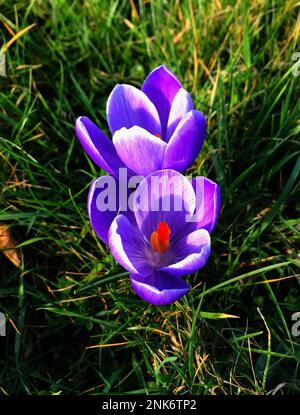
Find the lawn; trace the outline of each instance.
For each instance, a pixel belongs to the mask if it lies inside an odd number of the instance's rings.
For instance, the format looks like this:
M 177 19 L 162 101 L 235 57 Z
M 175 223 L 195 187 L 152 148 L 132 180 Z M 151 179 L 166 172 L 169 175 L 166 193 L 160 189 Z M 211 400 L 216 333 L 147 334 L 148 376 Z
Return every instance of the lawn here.
M 293 330 L 293 314 L 300 311 L 299 281 L 300 189 L 299 183 L 300 157 L 300 70 L 295 53 L 300 51 L 300 5 L 296 0 L 226 1 L 100 0 L 71 1 L 57 0 L 0 0 L 0 36 L 6 63 L 6 76 L 0 76 L 0 308 L 6 319 L 6 336 L 0 336 L 0 395 L 43 394 L 79 395 L 116 393 L 236 395 L 273 393 L 291 395 L 300 394 L 300 330 Z M 97 238 L 89 222 L 86 206 L 88 188 L 94 178 L 105 174 L 88 157 L 75 136 L 74 125 L 77 116 L 87 115 L 107 133 L 106 100 L 116 83 L 127 83 L 140 87 L 146 75 L 161 63 L 167 65 L 192 95 L 196 108 L 205 114 L 208 127 L 204 146 L 196 161 L 186 174 L 207 176 L 221 185 L 222 207 L 217 227 L 212 236 L 212 253 L 206 266 L 187 278 L 192 288 L 186 296 L 169 306 L 156 307 L 141 300 L 132 290 L 128 273 L 112 258 L 106 245 Z

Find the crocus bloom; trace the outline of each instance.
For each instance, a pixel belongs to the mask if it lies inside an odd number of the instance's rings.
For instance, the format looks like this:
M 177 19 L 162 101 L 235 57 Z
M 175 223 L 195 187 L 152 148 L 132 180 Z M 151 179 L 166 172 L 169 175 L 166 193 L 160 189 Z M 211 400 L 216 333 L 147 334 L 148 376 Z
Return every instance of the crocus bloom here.
M 133 86 L 124 84 L 118 84 L 111 93 L 107 102 L 107 120 L 113 138 L 112 142 L 89 118 L 83 116 L 78 118 L 76 122 L 76 133 L 84 149 L 94 162 L 109 173 L 117 177 L 119 168 L 127 167 L 130 175 L 136 175 L 146 176 L 158 170 L 171 168 L 183 173 L 193 162 L 202 148 L 205 135 L 206 125 L 204 115 L 199 111 L 195 110 L 190 96 L 172 72 L 166 66 L 160 66 L 151 72 L 145 80 L 140 90 Z
M 220 208 L 220 190 L 218 185 L 212 181 L 203 177 L 197 177 L 190 181 L 179 173 L 170 169 L 155 172 L 143 179 L 135 192 L 133 202 L 134 212 L 124 211 L 117 215 L 117 212 L 101 212 L 97 209 L 98 185 L 102 178 L 96 180 L 92 183 L 88 198 L 88 209 L 91 222 L 94 229 L 100 238 L 107 242 L 114 258 L 126 269 L 130 272 L 130 278 L 133 288 L 141 298 L 155 305 L 167 305 L 177 300 L 188 292 L 189 287 L 182 277 L 196 271 L 204 266 L 210 254 L 210 235 L 216 224 Z M 153 176 L 159 181 L 159 186 L 153 184 Z M 146 201 L 141 208 L 140 200 L 147 196 Z M 187 221 L 188 217 L 193 217 L 193 221 Z M 165 201 L 168 209 L 163 209 Z

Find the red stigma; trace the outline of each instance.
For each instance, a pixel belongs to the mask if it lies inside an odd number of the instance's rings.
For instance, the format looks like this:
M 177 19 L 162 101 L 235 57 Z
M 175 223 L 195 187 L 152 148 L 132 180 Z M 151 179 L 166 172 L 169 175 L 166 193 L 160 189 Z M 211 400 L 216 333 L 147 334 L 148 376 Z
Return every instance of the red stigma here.
M 167 223 L 168 222 L 160 222 L 158 225 L 157 230 L 158 236 L 160 240 L 165 241 L 169 241 L 170 237 L 171 230 L 170 229 Z
M 168 222 L 159 222 L 158 226 L 156 231 L 152 232 L 150 240 L 151 246 L 153 250 L 153 251 L 158 252 L 161 254 L 163 254 L 168 251 L 169 247 L 169 242 L 171 231 L 167 223 Z

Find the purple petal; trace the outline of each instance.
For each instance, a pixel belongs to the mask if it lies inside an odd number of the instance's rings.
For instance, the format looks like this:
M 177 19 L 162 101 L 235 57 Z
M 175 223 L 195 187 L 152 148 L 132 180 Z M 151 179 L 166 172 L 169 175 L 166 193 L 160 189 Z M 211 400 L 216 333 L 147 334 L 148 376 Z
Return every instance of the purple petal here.
M 124 166 L 117 153 L 112 142 L 108 138 L 88 117 L 82 116 L 77 119 L 75 126 L 76 134 L 80 142 L 84 149 L 92 160 L 100 167 L 109 173 L 116 176 L 118 175 L 118 169 Z
M 192 185 L 184 176 L 177 172 L 171 169 L 158 171 L 146 177 L 139 185 L 135 193 L 133 201 L 134 212 L 138 226 L 145 237 L 149 242 L 152 232 L 156 230 L 159 223 L 164 221 L 167 222 L 171 230 L 171 241 L 174 240 L 181 231 L 186 226 L 186 216 L 192 214 L 195 209 L 195 194 Z
M 157 170 L 161 169 L 162 164 L 167 145 L 165 142 L 151 134 L 147 131 L 137 126 L 135 126 L 129 129 L 123 128 L 119 130 L 114 134 L 113 139 L 114 144 L 119 157 L 125 164 L 129 168 L 139 175 L 145 176 Z
M 123 213 L 132 224 L 136 225 L 134 213 L 125 206 L 124 207 L 120 206 L 119 195 L 119 182 L 115 180 L 113 176 L 103 176 L 94 180 L 91 185 L 88 193 L 87 206 L 89 217 L 91 224 L 98 237 L 103 240 L 107 245 L 108 241 L 108 231 L 112 222 L 117 215 L 119 211 Z M 122 188 L 128 184 L 126 183 L 121 183 Z
M 197 228 L 201 228 L 205 229 L 211 234 L 216 225 L 220 210 L 221 204 L 221 195 L 220 188 L 217 183 L 211 180 L 201 176 L 192 179 L 191 183 L 194 189 L 196 196 L 196 209 L 193 220 Z
M 188 112 L 194 109 L 193 101 L 189 93 L 185 89 L 181 88 L 177 93 L 174 99 L 171 107 L 168 122 L 166 139 L 167 143 L 181 120 Z
M 138 229 L 132 225 L 124 215 L 118 215 L 113 221 L 109 229 L 108 236 L 108 242 L 111 253 L 118 263 L 119 263 L 130 272 L 141 274 L 146 276 L 153 273 L 153 267 L 147 262 L 147 250 L 148 248 Z
M 130 85 L 117 85 L 113 90 L 110 95 L 107 102 L 107 115 L 109 127 L 112 134 L 123 127 L 128 128 L 135 126 L 139 126 L 150 132 L 152 134 L 160 134 L 161 130 L 159 118 L 157 111 L 154 105 L 144 93 L 138 89 Z
M 117 213 L 117 209 L 116 205 L 113 211 L 108 210 L 102 211 L 97 207 L 97 198 L 99 195 L 105 188 L 107 184 L 107 177 L 113 179 L 113 176 L 102 176 L 102 177 L 95 179 L 92 183 L 89 190 L 88 196 L 88 200 L 87 204 L 88 212 L 91 224 L 98 237 L 108 244 L 108 239 L 107 237 L 109 228 Z
M 170 265 L 166 267 L 161 268 L 161 271 L 164 271 L 178 277 L 192 273 L 203 267 L 206 263 L 211 251 L 210 244 L 210 235 L 205 229 L 199 229 L 185 236 L 178 241 L 174 247 L 174 262 Z
M 162 272 L 156 272 L 156 273 L 146 278 L 138 274 L 131 274 L 130 277 L 133 289 L 142 299 L 154 305 L 161 306 L 170 304 L 179 299 L 189 291 L 189 286 L 183 279 L 174 277 Z
M 163 168 L 173 168 L 180 172 L 184 172 L 193 162 L 199 153 L 203 145 L 205 135 L 206 127 L 205 119 L 203 115 L 200 111 L 192 110 L 181 120 L 169 141 L 166 151 L 163 163 Z
M 142 91 L 147 95 L 154 104 L 157 109 L 160 118 L 162 131 L 162 138 L 164 139 L 166 135 L 167 126 L 170 109 L 174 98 L 181 86 L 180 82 L 178 80 L 175 76 L 166 66 L 162 65 L 152 71 L 145 80 L 142 87 Z

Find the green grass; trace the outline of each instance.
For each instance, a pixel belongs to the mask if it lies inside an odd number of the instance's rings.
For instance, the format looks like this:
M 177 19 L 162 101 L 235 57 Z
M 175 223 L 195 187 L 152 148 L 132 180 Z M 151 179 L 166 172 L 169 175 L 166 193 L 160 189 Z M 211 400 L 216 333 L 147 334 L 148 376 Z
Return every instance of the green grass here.
M 0 1 L 0 36 L 4 45 L 16 33 L 32 24 L 37 23 L 6 50 L 7 77 L 0 77 L 0 225 L 8 225 L 19 246 L 20 268 L 0 254 L 0 310 L 7 315 L 7 337 L 0 337 L 0 394 L 98 394 L 102 393 L 237 394 L 264 394 L 283 383 L 277 394 L 300 394 L 300 337 L 292 337 L 292 313 L 300 310 L 299 281 L 299 248 L 300 78 L 292 75 L 292 54 L 300 49 L 299 1 L 248 1 L 135 1 L 137 13 L 128 1 L 58 0 Z M 107 131 L 105 108 L 107 97 L 116 83 L 130 83 L 139 87 L 147 73 L 162 63 L 171 68 L 193 96 L 195 106 L 207 116 L 208 130 L 204 148 L 188 174 L 205 175 L 221 184 L 223 203 L 219 223 L 213 235 L 213 252 L 206 267 L 186 278 L 194 288 L 178 302 L 168 307 L 154 307 L 140 300 L 131 289 L 128 274 L 112 259 L 106 246 L 97 239 L 90 226 L 86 210 L 87 189 L 94 177 L 103 173 L 86 156 L 74 135 L 74 120 L 80 115 L 87 115 Z M 240 318 L 226 318 L 220 313 L 231 314 Z

